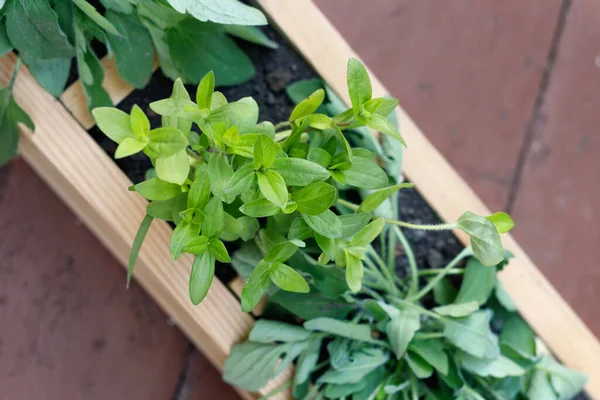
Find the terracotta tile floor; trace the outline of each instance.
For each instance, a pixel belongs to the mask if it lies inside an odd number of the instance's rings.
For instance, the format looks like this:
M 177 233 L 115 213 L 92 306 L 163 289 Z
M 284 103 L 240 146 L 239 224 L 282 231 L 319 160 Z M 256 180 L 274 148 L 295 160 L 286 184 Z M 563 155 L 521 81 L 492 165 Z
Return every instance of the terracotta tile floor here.
M 600 334 L 600 319 L 592 306 L 598 303 L 600 280 L 600 187 L 597 183 L 600 170 L 600 56 L 600 4 L 593 0 L 525 0 L 518 2 L 463 0 L 441 2 L 436 0 L 316 0 L 321 8 L 394 94 L 430 138 L 492 209 L 512 211 L 517 221 L 516 238 L 596 334 Z M 187 340 L 139 287 L 124 291 L 124 271 L 101 245 L 22 160 L 0 169 L 0 384 L 0 400 L 45 399 L 185 399 L 238 398 L 202 356 L 190 348 Z

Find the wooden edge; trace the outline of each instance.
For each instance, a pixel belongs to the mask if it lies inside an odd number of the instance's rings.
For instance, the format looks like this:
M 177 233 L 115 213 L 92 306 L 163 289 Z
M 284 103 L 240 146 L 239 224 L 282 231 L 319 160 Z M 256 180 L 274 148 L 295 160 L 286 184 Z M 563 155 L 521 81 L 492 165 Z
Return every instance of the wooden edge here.
M 568 366 L 588 375 L 586 390 L 592 397 L 600 399 L 600 344 L 597 339 L 549 282 L 510 235 L 503 235 L 504 246 L 515 255 L 508 268 L 500 273 L 500 279 L 517 304 L 522 315 L 558 358 Z M 347 60 L 352 57 L 359 58 L 335 28 L 311 0 L 257 0 L 276 25 L 283 31 L 326 82 L 349 104 L 345 74 Z M 428 140 L 404 110 L 400 106 L 397 110 L 401 132 L 408 145 L 404 160 L 404 170 L 424 198 L 436 211 L 443 220 L 453 222 L 466 210 L 482 215 L 490 215 L 490 211 L 467 184 Z M 373 93 L 376 97 L 390 94 L 375 76 L 371 74 Z M 467 245 L 468 237 L 462 232 L 455 232 L 461 241 Z
M 126 190 L 132 183 L 63 106 L 60 102 L 42 89 L 23 65 L 15 82 L 14 95 L 17 102 L 29 114 L 36 125 L 35 135 L 23 127 L 19 147 L 21 154 L 29 164 L 49 185 L 54 191 L 79 217 L 112 253 L 123 266 L 127 265 L 132 242 L 140 222 L 145 214 L 146 201 L 139 196 Z M 215 279 L 207 296 L 199 306 L 193 306 L 189 300 L 188 283 L 193 258 L 187 254 L 174 262 L 169 255 L 168 246 L 172 230 L 166 222 L 157 220 L 153 222 L 140 253 L 134 273 L 134 277 L 177 324 L 203 354 L 222 372 L 225 360 L 233 345 L 243 340 L 253 326 L 254 320 L 249 314 L 242 312 L 239 301 L 219 280 Z M 6 84 L 10 77 L 16 58 L 13 53 L 0 58 L 0 84 Z M 260 394 L 265 394 L 291 378 L 293 369 L 289 368 L 267 385 Z M 244 399 L 256 399 L 256 395 L 238 389 Z M 283 393 L 272 398 L 282 399 L 287 398 Z

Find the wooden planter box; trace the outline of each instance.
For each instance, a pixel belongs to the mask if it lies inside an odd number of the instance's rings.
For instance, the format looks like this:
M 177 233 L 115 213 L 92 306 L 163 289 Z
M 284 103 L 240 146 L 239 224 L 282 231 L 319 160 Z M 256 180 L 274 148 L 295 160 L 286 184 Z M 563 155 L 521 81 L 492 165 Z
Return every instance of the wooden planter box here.
M 16 80 L 15 95 L 17 101 L 31 116 L 37 127 L 36 133 L 22 132 L 20 151 L 24 158 L 95 234 L 121 263 L 126 266 L 131 245 L 139 223 L 145 214 L 146 200 L 127 191 L 130 181 L 87 133 L 93 122 L 87 110 L 79 82 L 75 83 L 57 100 L 40 88 L 24 67 Z M 197 307 L 189 301 L 188 281 L 193 257 L 186 255 L 175 262 L 169 256 L 169 241 L 171 229 L 166 222 L 156 220 L 149 231 L 134 273 L 135 278 L 165 311 L 176 320 L 179 326 L 205 356 L 220 370 L 232 346 L 246 337 L 253 324 L 253 316 L 241 312 L 239 300 L 231 291 L 239 293 L 239 282 L 230 284 L 231 292 L 220 280 L 215 280 L 205 300 Z M 505 247 L 516 256 L 509 267 L 500 273 L 500 279 L 517 304 L 521 313 L 554 354 L 568 366 L 588 374 L 587 394 L 600 400 L 600 343 L 546 279 L 513 239 L 507 234 L 504 238 Z M 328 84 L 348 103 L 346 88 L 345 69 L 347 58 L 357 56 L 336 30 L 310 0 L 258 0 L 271 22 L 283 32 Z M 405 173 L 416 186 L 422 195 L 443 220 L 454 221 L 465 209 L 484 216 L 491 213 L 464 181 L 433 146 L 405 112 L 399 107 L 398 112 L 401 131 L 409 146 L 404 162 Z M 119 78 L 112 60 L 103 60 L 106 70 L 104 83 L 114 102 L 118 103 L 133 90 Z M 7 55 L 0 60 L 0 84 L 5 85 L 9 78 L 15 61 L 14 55 Z M 389 93 L 371 73 L 374 96 L 383 96 Z M 263 390 L 265 394 L 288 378 L 291 373 L 289 369 Z M 462 242 L 467 244 L 468 238 L 462 232 L 455 232 Z M 251 394 L 239 391 L 246 398 L 255 398 Z M 283 399 L 290 397 L 284 393 L 275 397 Z

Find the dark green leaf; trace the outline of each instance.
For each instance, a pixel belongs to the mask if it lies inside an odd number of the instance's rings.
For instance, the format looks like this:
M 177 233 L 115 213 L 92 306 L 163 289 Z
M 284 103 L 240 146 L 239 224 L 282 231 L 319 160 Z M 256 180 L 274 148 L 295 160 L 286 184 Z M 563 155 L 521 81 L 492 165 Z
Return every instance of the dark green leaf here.
M 106 13 L 106 17 L 115 27 L 119 31 L 119 35 L 111 34 L 107 35 L 111 48 L 115 54 L 117 67 L 120 75 L 127 83 L 136 88 L 142 88 L 146 86 L 152 76 L 154 61 L 154 52 L 152 39 L 148 31 L 140 21 L 137 15 L 133 13 L 128 15 L 108 10 Z
M 337 215 L 336 215 L 330 210 L 328 210 L 318 215 L 312 215 L 302 214 L 304 221 L 316 232 L 326 237 L 333 239 L 340 238 L 342 234 L 342 228 L 341 223 Z
M 317 292 L 313 291 L 309 293 L 298 293 L 279 291 L 269 297 L 269 301 L 279 305 L 300 318 L 307 320 L 321 317 L 336 318 L 343 318 L 353 309 L 352 305 L 338 298 L 329 298 Z
M 103 16 L 96 10 L 97 9 L 85 0 L 73 0 L 73 3 L 89 18 L 104 31 L 112 35 L 120 35 L 119 31 Z
M 537 355 L 536 347 L 535 336 L 532 330 L 523 319 L 515 315 L 506 321 L 500 335 L 500 342 L 507 344 L 524 353 L 533 356 Z
M 336 369 L 330 369 L 323 374 L 318 380 L 323 383 L 348 384 L 359 382 L 364 379 L 365 376 L 380 366 L 386 363 L 389 359 L 389 354 L 378 348 L 365 348 L 364 350 L 353 353 L 352 358 L 348 360 Z
M 455 300 L 455 303 L 466 303 L 474 301 L 481 305 L 483 305 L 488 299 L 495 287 L 496 283 L 496 267 L 487 267 L 483 265 L 475 258 L 470 258 L 467 264 L 460 290 Z
M 150 215 L 146 215 L 142 221 L 135 236 L 130 254 L 128 265 L 127 276 L 127 286 L 128 288 L 132 277 L 133 269 L 136 263 L 140 250 L 153 219 Z
M 0 166 L 6 162 L 11 158 L 17 155 L 19 135 L 18 123 L 22 123 L 32 130 L 35 128 L 33 123 L 29 116 L 25 113 L 15 101 L 11 92 L 12 88 L 9 83 L 9 87 L 0 90 Z
M 342 171 L 346 179 L 346 184 L 365 189 L 379 189 L 386 186 L 390 180 L 384 170 L 373 161 L 360 157 L 356 157 L 352 162 L 352 166 L 349 170 Z
M 322 342 L 322 338 L 318 335 L 314 335 L 309 341 L 307 348 L 299 357 L 296 367 L 296 372 L 294 378 L 294 384 L 299 385 L 307 381 L 311 372 L 315 369 L 320 355 L 320 351 Z
M 493 359 L 497 358 L 499 354 L 498 340 L 496 336 L 491 332 L 490 327 L 491 312 L 488 310 L 480 310 L 467 317 L 455 319 L 449 318 L 444 318 L 444 335 L 449 341 L 460 349 L 476 357 L 482 358 Z
M 171 237 L 170 244 L 170 254 L 173 259 L 176 260 L 184 253 L 184 249 L 189 241 L 198 236 L 201 228 L 199 224 L 195 224 L 184 221 L 181 221 L 175 228 Z
M 249 163 L 236 170 L 230 179 L 226 187 L 226 193 L 237 196 L 249 190 L 254 186 L 255 189 L 257 180 L 255 171 L 253 165 Z
M 206 296 L 214 278 L 215 260 L 213 256 L 207 252 L 204 253 L 195 257 L 192 266 L 192 270 L 190 275 L 189 288 L 190 299 L 194 305 L 198 305 Z
M 107 9 L 126 14 L 129 14 L 134 10 L 129 0 L 100 0 L 100 3 Z
M 330 174 L 325 168 L 313 162 L 307 160 L 296 158 L 291 158 L 279 158 L 275 160 L 271 168 L 273 170 L 278 172 L 284 179 L 287 186 L 305 186 L 318 181 L 323 181 L 329 178 Z
M 446 305 L 452 303 L 456 298 L 458 292 L 454 286 L 450 283 L 448 279 L 444 278 L 435 285 L 433 289 L 433 293 L 435 302 L 440 305 Z
M 212 70 L 215 75 L 215 84 L 229 86 L 245 82 L 254 76 L 255 70 L 251 61 L 245 53 L 239 49 L 233 40 L 227 36 L 218 25 L 211 23 L 204 23 L 192 18 L 187 18 L 177 24 L 168 28 L 166 34 L 170 54 L 175 66 L 181 73 L 188 83 L 198 83 L 206 73 Z M 171 0 L 172 3 L 177 0 Z
M 250 275 L 242 291 L 241 299 L 242 307 L 242 311 L 247 312 L 251 312 L 256 307 L 271 285 L 270 274 L 270 264 L 264 261 L 260 261 L 256 266 Z
M 335 202 L 337 195 L 337 190 L 333 186 L 323 182 L 315 182 L 310 184 L 298 191 L 293 193 L 293 200 L 297 202 L 299 212 L 310 215 L 317 215 L 321 214 L 330 208 Z
M 61 95 L 63 91 L 69 75 L 71 64 L 71 58 L 54 58 L 52 59 L 40 59 L 24 60 L 30 72 L 36 80 L 43 88 L 54 96 L 57 97 Z
M 433 339 L 435 340 L 414 340 L 410 343 L 409 348 L 410 351 L 416 354 L 432 366 L 443 375 L 448 375 L 449 365 L 448 356 L 444 349 L 444 346 L 441 341 Z
M 412 352 L 406 352 L 405 358 L 409 367 L 418 379 L 425 379 L 430 377 L 433 373 L 433 368 L 428 362 L 418 355 Z

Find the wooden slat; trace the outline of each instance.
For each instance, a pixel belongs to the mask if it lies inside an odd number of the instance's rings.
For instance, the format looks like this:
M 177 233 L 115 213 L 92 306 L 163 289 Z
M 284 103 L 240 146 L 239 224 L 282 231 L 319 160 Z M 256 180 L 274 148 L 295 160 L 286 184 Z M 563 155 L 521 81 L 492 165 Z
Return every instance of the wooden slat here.
M 558 358 L 570 367 L 584 372 L 589 378 L 586 390 L 592 397 L 600 399 L 600 344 L 596 338 L 544 276 L 510 235 L 503 235 L 504 246 L 515 255 L 509 267 L 500 273 L 500 279 L 515 301 L 521 313 Z M 322 13 L 310 0 L 259 0 L 260 4 L 276 24 L 289 38 L 328 84 L 349 104 L 345 75 L 346 63 L 349 57 L 359 58 Z M 404 171 L 427 201 L 445 221 L 455 221 L 466 210 L 482 215 L 490 215 L 490 211 L 452 167 L 434 147 L 402 108 L 397 108 L 401 132 L 408 145 L 404 160 Z M 374 96 L 390 95 L 381 82 L 371 73 Z M 462 232 L 455 232 L 463 243 L 468 243 L 468 237 Z
M 19 148 L 21 155 L 94 233 L 123 265 L 127 265 L 131 245 L 139 224 L 145 214 L 146 201 L 138 195 L 127 190 L 132 183 L 86 132 L 61 103 L 44 91 L 22 65 L 15 84 L 14 93 L 16 100 L 31 117 L 36 125 L 35 135 L 23 128 Z M 221 371 L 225 360 L 232 346 L 246 337 L 253 324 L 253 318 L 248 314 L 241 312 L 240 301 L 216 278 L 205 300 L 198 306 L 193 306 L 189 300 L 188 283 L 193 258 L 186 254 L 175 262 L 169 256 L 168 245 L 172 230 L 166 222 L 157 220 L 153 222 L 140 253 L 134 273 L 134 277 L 175 321 L 201 352 Z M 0 84 L 4 85 L 10 77 L 16 56 L 10 54 L 0 58 Z M 263 389 L 264 394 L 291 377 L 291 368 Z M 239 390 L 240 394 L 247 399 L 255 399 L 255 395 Z M 286 398 L 284 394 L 274 398 Z

